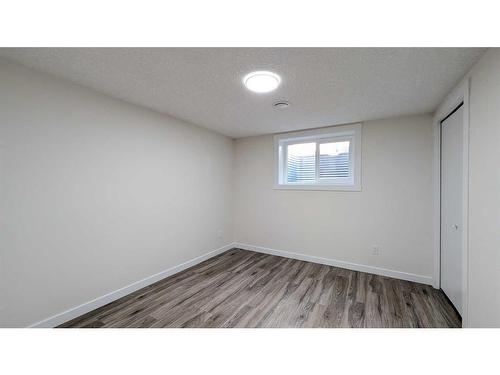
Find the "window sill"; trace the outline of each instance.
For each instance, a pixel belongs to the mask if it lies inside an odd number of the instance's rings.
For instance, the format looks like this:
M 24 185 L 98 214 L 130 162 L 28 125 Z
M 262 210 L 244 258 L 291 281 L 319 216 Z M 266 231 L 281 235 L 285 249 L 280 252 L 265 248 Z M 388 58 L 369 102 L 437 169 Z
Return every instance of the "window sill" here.
M 280 184 L 276 184 L 273 189 L 276 190 L 296 190 L 319 191 L 345 191 L 358 192 L 362 191 L 361 186 L 355 185 L 296 185 Z

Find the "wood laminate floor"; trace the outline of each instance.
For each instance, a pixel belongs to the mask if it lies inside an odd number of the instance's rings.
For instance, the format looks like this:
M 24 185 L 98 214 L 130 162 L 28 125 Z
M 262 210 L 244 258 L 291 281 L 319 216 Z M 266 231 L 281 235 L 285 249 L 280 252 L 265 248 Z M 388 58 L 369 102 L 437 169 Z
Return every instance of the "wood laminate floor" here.
M 288 327 L 461 327 L 461 319 L 442 292 L 426 285 L 323 265 L 237 249 L 233 249 L 189 269 L 167 278 L 66 323 L 59 327 Z

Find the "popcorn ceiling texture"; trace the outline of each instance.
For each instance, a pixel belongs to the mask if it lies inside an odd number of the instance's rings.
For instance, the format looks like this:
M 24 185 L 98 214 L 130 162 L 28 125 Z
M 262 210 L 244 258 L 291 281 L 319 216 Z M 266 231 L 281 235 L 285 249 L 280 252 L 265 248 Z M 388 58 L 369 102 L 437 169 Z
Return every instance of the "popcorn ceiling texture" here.
M 0 55 L 36 69 L 66 78 L 112 96 L 165 113 L 235 138 L 398 116 L 433 112 L 444 97 L 486 50 L 479 48 L 252 48 L 76 48 L 0 48 Z M 262 69 L 274 71 L 282 76 L 282 84 L 276 91 L 265 94 L 251 93 L 243 87 L 241 79 L 248 72 Z M 277 100 L 289 100 L 292 106 L 279 112 L 271 105 Z

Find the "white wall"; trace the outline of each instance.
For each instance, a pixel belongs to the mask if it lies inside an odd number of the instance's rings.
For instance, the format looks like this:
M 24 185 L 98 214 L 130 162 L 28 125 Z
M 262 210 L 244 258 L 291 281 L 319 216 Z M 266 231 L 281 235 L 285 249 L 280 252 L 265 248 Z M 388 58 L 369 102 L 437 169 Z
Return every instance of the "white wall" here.
M 470 112 L 469 165 L 469 326 L 474 327 L 500 327 L 500 104 L 500 49 L 490 49 L 473 68 L 470 74 Z
M 195 126 L 100 94 L 80 86 L 0 60 L 0 294 L 0 326 L 26 326 L 218 248 L 232 241 L 232 172 L 233 140 Z M 217 230 L 222 230 L 222 238 L 217 237 Z
M 263 136 L 239 139 L 235 143 L 235 240 L 242 243 L 280 250 L 377 267 L 413 274 L 430 283 L 433 269 L 432 184 L 432 117 L 426 115 L 365 122 L 363 126 L 362 143 L 362 192 L 273 190 L 273 136 Z M 371 249 L 373 245 L 381 246 L 380 255 L 373 257 Z

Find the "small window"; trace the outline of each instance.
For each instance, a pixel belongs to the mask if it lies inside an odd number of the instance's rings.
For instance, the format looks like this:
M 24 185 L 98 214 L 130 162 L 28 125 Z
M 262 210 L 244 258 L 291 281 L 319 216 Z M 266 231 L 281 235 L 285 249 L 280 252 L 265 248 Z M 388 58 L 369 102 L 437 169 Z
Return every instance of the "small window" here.
M 329 190 L 361 190 L 361 124 L 325 128 L 315 130 L 275 135 L 276 176 L 275 188 L 282 189 Z

